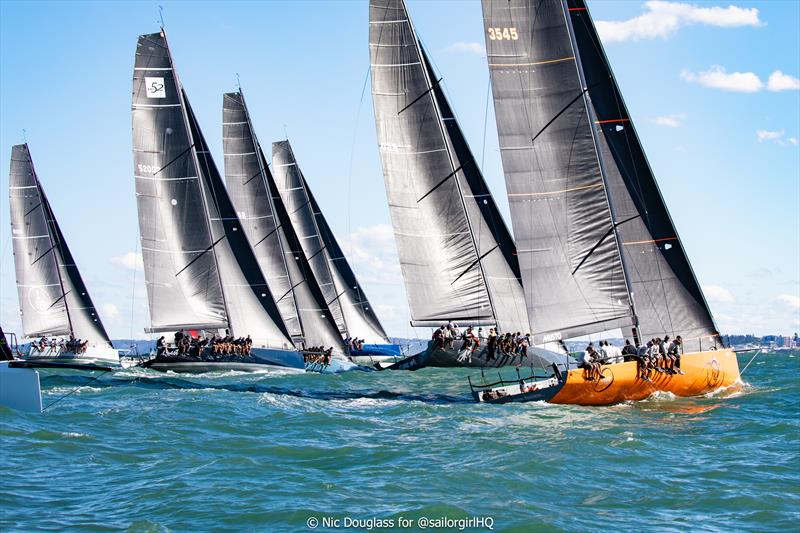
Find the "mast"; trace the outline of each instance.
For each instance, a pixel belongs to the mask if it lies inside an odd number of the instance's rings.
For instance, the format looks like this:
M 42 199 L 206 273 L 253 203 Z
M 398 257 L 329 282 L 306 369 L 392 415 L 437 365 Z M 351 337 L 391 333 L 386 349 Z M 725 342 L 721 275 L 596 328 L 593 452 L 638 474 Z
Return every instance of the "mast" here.
M 408 15 L 408 23 L 412 38 L 417 50 L 419 56 L 424 64 L 423 74 L 429 92 L 434 90 L 434 83 L 431 76 L 432 70 L 428 60 L 427 55 L 423 50 L 415 29 L 412 19 Z M 475 233 L 468 212 L 462 188 L 458 178 L 454 182 L 465 214 L 473 249 L 478 250 L 478 245 L 475 240 Z M 439 119 L 437 123 L 443 139 L 447 139 L 447 135 L 443 123 L 443 115 L 438 102 L 436 98 L 431 98 L 435 111 L 436 115 Z M 449 143 L 444 143 L 446 149 L 451 170 L 453 174 L 457 174 L 457 169 Z M 493 301 L 491 291 L 487 291 L 487 297 L 492 315 L 496 317 L 495 307 Z M 477 264 L 485 286 L 486 284 L 486 275 L 481 260 L 480 255 L 477 260 Z M 400 0 L 403 8 L 407 12 L 407 8 L 405 4 L 405 0 Z M 436 81 L 436 86 L 440 83 Z
M 529 331 L 529 325 L 513 243 L 440 87 L 441 79 L 433 81 L 433 72 L 401 0 L 377 0 L 370 3 L 370 41 L 373 101 L 386 189 L 412 317 L 412 326 L 437 326 L 449 320 L 476 325 L 497 325 L 504 330 Z
M 276 270 L 275 263 L 282 269 L 279 277 L 272 277 L 273 281 L 277 279 L 288 280 L 278 291 L 273 291 L 278 297 L 278 305 L 287 296 L 291 298 L 300 337 L 309 345 L 333 347 L 336 353 L 342 355 L 344 346 L 336 324 L 306 258 L 265 158 L 253 126 L 245 101 L 240 93 L 230 93 L 224 96 L 224 115 L 228 117 L 223 144 L 226 155 L 226 171 L 230 171 L 227 185 L 232 189 L 235 206 L 249 223 L 243 227 L 254 250 L 258 247 L 257 257 L 264 271 Z M 259 217 L 264 223 L 249 217 L 248 213 L 260 213 Z M 258 167 L 258 172 L 252 173 L 253 167 Z
M 568 0 L 567 5 L 578 51 L 583 61 L 583 72 L 589 86 L 599 134 L 599 148 L 606 163 L 611 204 L 623 220 L 618 222 L 622 256 L 629 273 L 628 280 L 638 320 L 638 327 L 644 340 L 667 333 L 672 336 L 683 335 L 685 350 L 701 350 L 720 343 L 719 332 L 665 202 L 593 23 L 584 0 Z
M 599 144 L 597 127 L 598 121 L 596 116 L 590 111 L 594 109 L 591 103 L 591 99 L 584 73 L 580 54 L 579 54 L 567 0 L 561 0 L 565 22 L 568 27 L 568 31 L 575 61 L 576 70 L 582 89 L 582 94 L 587 112 L 597 159 L 600 169 L 600 175 L 604 184 L 603 189 L 606 199 L 606 204 L 611 216 L 611 221 L 614 240 L 624 279 L 627 290 L 628 301 L 633 321 L 632 328 L 635 346 L 640 346 L 638 327 L 638 320 L 633 299 L 631 295 L 632 288 L 629 282 L 629 275 L 627 271 L 626 262 L 623 258 L 617 224 L 619 220 L 615 208 L 609 196 L 609 189 L 605 165 L 598 148 Z
M 198 170 L 198 177 L 201 168 L 197 150 L 197 146 L 192 127 L 189 120 L 187 104 L 183 87 L 181 83 L 176 69 L 174 69 L 174 63 L 171 52 L 163 25 L 163 18 L 162 11 L 160 8 L 161 26 L 161 34 L 163 38 L 169 63 L 173 68 L 172 72 L 174 77 L 177 93 L 187 133 L 189 137 L 190 145 L 190 154 L 194 161 L 195 168 Z M 221 275 L 217 256 L 212 243 L 211 248 L 211 256 L 214 262 L 217 276 L 222 296 L 221 300 L 224 308 L 228 329 L 233 336 L 234 332 L 230 319 L 230 313 L 227 300 L 225 293 L 225 287 Z M 210 222 L 211 214 L 209 209 L 208 202 L 204 194 L 199 195 L 203 206 L 203 211 L 206 216 L 202 217 L 206 225 L 207 230 L 213 237 L 213 233 Z
M 266 175 L 269 171 L 261 156 L 261 149 L 254 131 L 242 90 L 223 95 L 223 145 L 226 187 L 272 293 L 277 299 L 276 303 L 289 332 L 295 338 L 301 338 L 304 330 L 296 300 L 294 285 L 298 282 L 290 277 L 285 237 L 275 214 L 275 207 L 266 183 Z

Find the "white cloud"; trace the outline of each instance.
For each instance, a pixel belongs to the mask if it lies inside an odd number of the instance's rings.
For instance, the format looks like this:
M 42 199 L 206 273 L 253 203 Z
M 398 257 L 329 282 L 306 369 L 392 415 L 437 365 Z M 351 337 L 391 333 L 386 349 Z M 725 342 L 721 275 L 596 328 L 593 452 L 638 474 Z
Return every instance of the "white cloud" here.
M 734 6 L 722 7 L 702 7 L 691 4 L 653 0 L 645 3 L 645 12 L 637 17 L 623 21 L 597 21 L 596 26 L 602 41 L 606 43 L 658 38 L 666 38 L 673 34 L 681 27 L 696 24 L 700 24 L 719 27 L 762 26 L 763 22 L 759 18 L 758 8 L 742 8 Z
M 786 74 L 779 70 L 776 70 L 769 76 L 767 84 L 768 90 L 776 92 L 778 91 L 793 90 L 800 90 L 800 79 Z
M 751 72 L 735 72 L 727 73 L 724 67 L 718 65 L 714 65 L 707 71 L 695 73 L 685 70 L 682 71 L 680 75 L 684 80 L 691 82 L 695 82 L 706 87 L 715 88 L 728 91 L 752 93 L 760 91 L 764 88 L 764 84 L 756 74 Z
M 793 309 L 800 309 L 800 297 L 795 295 L 785 294 L 778 295 L 778 299 Z
M 111 258 L 111 262 L 116 265 L 131 270 L 143 270 L 143 260 L 141 254 L 134 252 L 129 252 L 121 256 Z
M 706 297 L 709 301 L 723 303 L 731 303 L 735 301 L 734 295 L 727 289 L 720 286 L 711 285 L 709 286 L 704 286 L 703 290 Z
M 761 79 L 758 75 L 752 72 L 734 72 L 728 73 L 725 68 L 719 65 L 715 65 L 704 71 L 695 73 L 684 69 L 680 74 L 681 78 L 690 82 L 695 82 L 706 87 L 735 92 L 755 93 L 766 89 L 773 92 L 792 90 L 800 90 L 800 79 L 786 74 L 779 70 L 775 70 L 769 77 L 766 84 Z
M 103 313 L 103 317 L 108 319 L 112 321 L 119 316 L 120 312 L 118 308 L 115 304 L 111 303 L 106 303 L 102 305 Z
M 759 143 L 766 141 L 773 142 L 778 145 L 784 147 L 789 145 L 796 146 L 798 145 L 798 139 L 794 137 L 784 138 L 785 132 L 784 130 L 777 131 L 763 130 L 756 130 L 756 135 Z
M 402 282 L 398 257 L 392 227 L 386 223 L 368 227 L 360 227 L 351 233 L 349 240 L 342 243 L 347 255 L 348 260 L 362 282 L 397 284 Z
M 686 119 L 686 115 L 683 113 L 677 113 L 679 114 L 674 114 L 656 117 L 653 121 L 659 125 L 673 128 L 677 128 L 683 125 L 683 121 Z
M 467 53 L 476 55 L 483 57 L 485 54 L 483 46 L 479 43 L 475 42 L 455 42 L 444 49 L 445 52 L 450 53 Z

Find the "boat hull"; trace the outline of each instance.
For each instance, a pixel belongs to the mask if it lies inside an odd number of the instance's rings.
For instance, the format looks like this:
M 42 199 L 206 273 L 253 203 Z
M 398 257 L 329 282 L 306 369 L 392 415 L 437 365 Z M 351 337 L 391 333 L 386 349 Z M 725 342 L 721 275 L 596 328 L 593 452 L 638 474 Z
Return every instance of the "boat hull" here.
M 220 359 L 200 358 L 168 355 L 154 357 L 142 364 L 143 367 L 164 372 L 170 371 L 178 373 L 201 373 L 227 371 L 258 372 L 271 368 L 282 369 L 293 369 L 299 371 L 304 371 L 305 367 L 302 355 L 298 352 L 294 351 L 263 348 L 253 348 L 249 356 L 231 356 Z
M 113 347 L 101 346 L 89 346 L 84 353 L 77 354 L 71 351 L 65 351 L 48 347 L 43 350 L 39 350 L 31 345 L 27 353 L 20 360 L 32 364 L 41 364 L 43 368 L 56 369 L 60 366 L 71 369 L 79 369 L 85 366 L 89 370 L 94 370 L 98 367 L 106 367 L 117 368 L 121 367 L 119 351 Z
M 14 367 L 15 361 L 0 361 L 0 405 L 23 411 L 38 413 L 42 411 L 42 403 L 39 373 L 34 369 Z
M 535 347 L 528 347 L 528 356 L 505 354 L 496 351 L 494 357 L 489 356 L 488 349 L 484 346 L 479 347 L 471 356 L 465 359 L 461 358 L 463 341 L 454 341 L 451 346 L 439 347 L 430 342 L 427 349 L 415 355 L 408 357 L 389 366 L 377 367 L 382 370 L 416 370 L 427 367 L 499 368 L 507 366 L 534 367 L 538 369 L 547 368 L 554 362 L 563 365 L 568 364 L 568 356 Z
M 361 350 L 351 350 L 349 354 L 350 360 L 359 365 L 367 365 L 372 366 L 379 362 L 383 364 L 399 362 L 403 356 L 400 344 L 364 344 Z
M 543 401 L 556 404 L 567 404 L 593 406 L 613 405 L 621 402 L 642 400 L 658 392 L 666 392 L 682 397 L 698 396 L 740 383 L 740 373 L 736 354 L 729 349 L 689 353 L 681 355 L 681 369 L 685 374 L 668 374 L 650 370 L 648 377 L 651 381 L 641 379 L 636 360 L 602 366 L 602 377 L 599 381 L 586 379 L 584 370 L 579 368 L 569 370 L 563 379 L 552 378 L 550 385 L 528 393 L 521 393 L 518 384 L 489 389 L 493 391 L 501 390 L 505 395 L 498 397 L 489 397 L 484 394 L 487 389 L 479 388 L 472 393 L 476 401 L 488 403 L 501 403 Z
M 595 381 L 585 379 L 583 369 L 573 369 L 568 372 L 562 387 L 549 402 L 559 404 L 596 405 L 609 405 L 629 401 L 636 401 L 644 399 L 657 392 L 668 392 L 677 396 L 686 397 L 702 395 L 737 383 L 741 379 L 736 354 L 730 349 L 710 351 L 689 353 L 681 355 L 681 369 L 685 374 L 668 374 L 652 371 L 649 375 L 651 382 L 640 379 L 637 363 L 633 361 L 603 366 L 603 379 Z

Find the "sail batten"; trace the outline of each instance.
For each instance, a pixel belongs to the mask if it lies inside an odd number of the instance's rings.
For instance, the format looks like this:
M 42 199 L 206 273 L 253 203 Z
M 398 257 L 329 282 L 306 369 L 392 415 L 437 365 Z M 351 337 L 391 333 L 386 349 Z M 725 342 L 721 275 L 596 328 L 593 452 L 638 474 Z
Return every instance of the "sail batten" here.
M 513 242 L 462 134 L 442 89 L 441 78 L 435 75 L 401 0 L 383 0 L 370 4 L 370 22 L 383 22 L 402 15 L 402 24 L 371 24 L 369 37 L 372 69 L 372 91 L 379 147 L 391 216 L 413 324 L 442 322 L 451 320 L 467 323 L 493 323 L 505 330 L 528 331 L 530 327 L 519 278 L 519 271 Z
M 30 338 L 46 335 L 70 335 L 94 345 L 112 346 L 110 340 L 93 303 L 35 171 L 27 144 L 12 146 L 10 177 L 10 203 L 16 274 L 24 334 Z

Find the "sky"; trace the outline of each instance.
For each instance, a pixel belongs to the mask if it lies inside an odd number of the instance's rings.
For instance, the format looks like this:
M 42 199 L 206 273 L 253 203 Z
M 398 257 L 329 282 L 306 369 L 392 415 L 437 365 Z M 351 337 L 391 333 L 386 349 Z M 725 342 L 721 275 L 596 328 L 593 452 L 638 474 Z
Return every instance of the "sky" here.
M 149 319 L 140 257 L 131 150 L 131 79 L 137 35 L 157 31 L 160 4 L 176 67 L 218 165 L 222 170 L 221 115 L 222 93 L 236 89 L 238 74 L 262 146 L 289 136 L 302 170 L 390 337 L 428 337 L 428 330 L 412 329 L 386 203 L 367 76 L 369 71 L 367 2 L 319 2 L 118 2 L 0 2 L 0 168 L 9 169 L 11 146 L 27 139 L 37 172 L 94 301 L 112 338 L 142 338 Z M 588 1 L 634 122 L 693 267 L 722 333 L 791 334 L 800 329 L 800 1 L 689 2 Z M 480 1 L 407 0 L 409 11 L 440 76 L 459 122 L 507 221 L 508 209 L 488 80 Z M 14 275 L 8 202 L 0 203 L 0 322 L 6 331 L 21 331 Z M 1 171 L 0 189 L 7 191 L 8 175 Z

